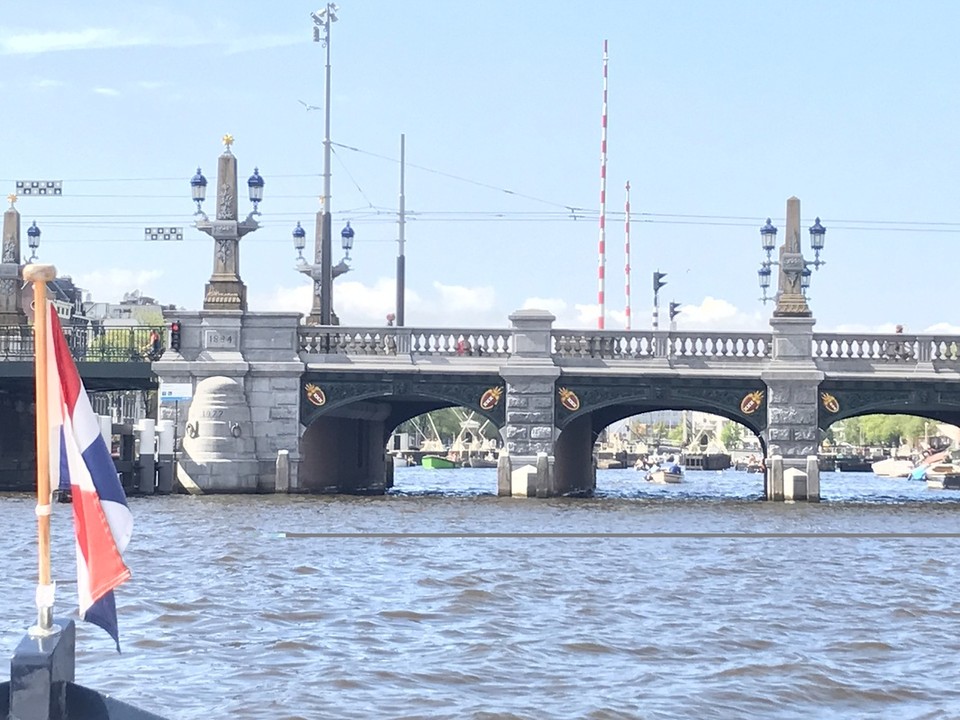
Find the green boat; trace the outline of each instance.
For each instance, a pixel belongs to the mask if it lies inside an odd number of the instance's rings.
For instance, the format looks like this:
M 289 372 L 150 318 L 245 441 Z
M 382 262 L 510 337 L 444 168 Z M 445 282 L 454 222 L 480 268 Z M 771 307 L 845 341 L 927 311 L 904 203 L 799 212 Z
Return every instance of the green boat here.
M 459 467 L 457 463 L 444 457 L 435 455 L 426 455 L 422 457 L 421 462 L 422 467 L 434 469 L 451 469 Z

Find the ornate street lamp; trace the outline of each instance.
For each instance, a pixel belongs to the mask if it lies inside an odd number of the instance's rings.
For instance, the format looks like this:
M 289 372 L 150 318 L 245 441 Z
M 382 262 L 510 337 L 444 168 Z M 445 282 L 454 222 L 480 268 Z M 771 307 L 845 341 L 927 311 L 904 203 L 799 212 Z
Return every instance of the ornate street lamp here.
M 812 274 L 811 267 L 815 270 L 826 262 L 819 258 L 824 245 L 826 230 L 817 217 L 813 226 L 809 228 L 811 248 L 816 256 L 813 261 L 804 260 L 800 245 L 799 220 L 799 199 L 792 197 L 787 201 L 787 231 L 777 261 L 771 258 L 776 241 L 777 229 L 768 218 L 765 224 L 760 228 L 761 246 L 766 256 L 758 272 L 759 283 L 763 293 L 761 300 L 765 303 L 771 299 L 777 300 L 774 316 L 808 316 L 812 315 L 807 304 L 807 292 Z M 771 266 L 779 266 L 778 291 L 774 299 L 768 296 L 767 291 L 770 286 L 772 274 Z
M 28 243 L 31 250 L 31 256 L 27 262 L 32 264 L 37 258 L 37 250 L 40 243 L 41 231 L 38 227 L 35 220 L 27 231 L 28 239 Z
M 294 247 L 298 252 L 296 270 L 311 278 L 314 284 L 314 306 L 323 293 L 324 264 L 320 263 L 308 263 L 302 255 L 306 244 L 306 233 L 299 221 L 292 232 Z M 353 247 L 355 232 L 348 221 L 341 232 L 341 245 L 345 255 L 337 265 L 331 267 L 331 277 L 335 278 L 351 270 L 347 262 L 350 258 L 350 252 Z M 334 320 L 336 316 L 331 307 L 331 324 L 337 324 Z
M 342 248 L 345 253 L 345 259 L 350 260 L 350 251 L 352 250 L 354 237 L 354 230 L 350 227 L 350 223 L 348 220 L 345 227 L 341 232 L 341 240 Z
M 207 182 L 198 167 L 196 175 L 190 180 L 192 197 L 197 206 L 195 226 L 212 237 L 215 242 L 213 273 L 205 288 L 204 301 L 204 310 L 234 310 L 247 311 L 246 288 L 239 275 L 239 240 L 246 234 L 260 228 L 254 216 L 260 215 L 259 206 L 263 196 L 264 181 L 256 168 L 248 181 L 249 198 L 254 208 L 243 221 L 238 221 L 237 162 L 231 151 L 233 137 L 228 134 L 223 137 L 225 149 L 218 159 L 217 195 L 215 220 L 211 221 L 201 208 L 205 199 Z

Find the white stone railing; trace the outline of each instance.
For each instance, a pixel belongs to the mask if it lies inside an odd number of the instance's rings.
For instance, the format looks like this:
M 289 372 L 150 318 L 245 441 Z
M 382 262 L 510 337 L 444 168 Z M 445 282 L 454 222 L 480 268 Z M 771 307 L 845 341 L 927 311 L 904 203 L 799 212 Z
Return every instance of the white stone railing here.
M 543 352 L 570 363 L 580 359 L 612 361 L 662 358 L 677 361 L 755 362 L 772 358 L 773 333 L 690 331 L 678 332 L 660 331 L 576 330 L 552 328 L 543 332 Z M 475 357 L 508 358 L 514 353 L 516 328 L 472 329 L 390 327 L 331 327 L 301 326 L 299 332 L 300 353 L 304 356 L 370 356 Z M 812 359 L 833 364 L 866 362 L 873 366 L 889 364 L 934 363 L 960 366 L 960 336 L 850 333 L 814 333 L 812 337 Z
M 755 360 L 769 357 L 771 349 L 771 334 L 730 332 L 604 331 L 554 330 L 552 334 L 554 355 L 561 358 L 628 359 L 654 358 L 659 357 L 728 360 Z
M 813 335 L 813 355 L 815 359 L 832 360 L 865 360 L 875 362 L 907 363 L 928 362 L 957 362 L 960 358 L 960 336 L 941 335 L 873 334 L 818 334 Z
M 600 358 L 604 359 L 623 358 L 648 358 L 657 356 L 657 339 L 652 331 L 638 331 L 632 332 L 616 331 L 552 330 L 552 351 L 554 356 L 562 358 Z
M 299 333 L 300 353 L 309 355 L 387 356 L 398 355 L 497 357 L 508 357 L 512 351 L 512 331 L 508 329 L 465 329 L 461 330 L 399 327 L 331 327 L 301 326 Z

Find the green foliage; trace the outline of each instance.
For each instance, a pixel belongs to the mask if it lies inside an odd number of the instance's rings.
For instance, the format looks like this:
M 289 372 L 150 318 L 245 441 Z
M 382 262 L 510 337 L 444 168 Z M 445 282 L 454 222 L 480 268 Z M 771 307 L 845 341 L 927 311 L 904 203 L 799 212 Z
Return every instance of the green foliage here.
M 160 329 L 164 327 L 164 320 L 162 312 L 157 306 L 139 306 L 132 309 L 131 315 L 140 325 L 153 327 Z
M 742 446 L 743 442 L 743 435 L 744 427 L 738 423 L 730 421 L 725 423 L 721 432 L 720 437 L 721 442 L 727 449 L 736 449 Z
M 851 445 L 897 447 L 905 443 L 915 445 L 924 437 L 938 434 L 937 426 L 934 421 L 914 416 L 902 415 L 866 415 L 844 420 L 835 424 L 831 429 L 836 428 L 836 434 L 843 437 L 844 441 Z

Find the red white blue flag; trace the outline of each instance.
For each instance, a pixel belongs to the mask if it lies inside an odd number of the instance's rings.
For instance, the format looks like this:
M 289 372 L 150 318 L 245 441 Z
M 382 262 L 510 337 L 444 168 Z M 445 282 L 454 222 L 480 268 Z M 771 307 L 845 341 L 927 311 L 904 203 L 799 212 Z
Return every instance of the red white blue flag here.
M 69 481 L 76 534 L 77 573 L 80 617 L 97 625 L 109 632 L 120 650 L 116 609 L 113 589 L 132 576 L 121 556 L 132 535 L 133 520 L 110 451 L 101 433 L 99 419 L 93 411 L 64 336 L 55 308 L 48 302 L 49 316 L 47 335 L 47 377 L 51 456 L 50 461 L 51 487 L 59 487 L 62 479 Z

